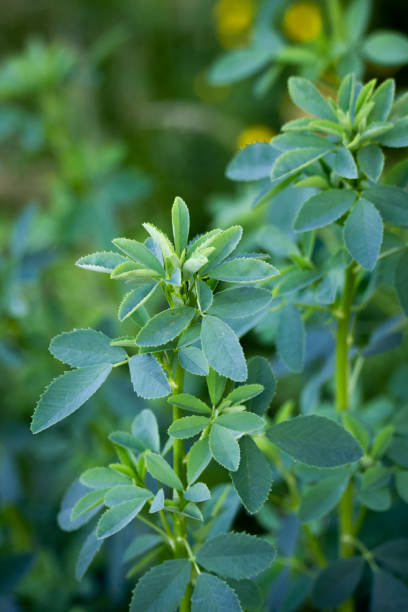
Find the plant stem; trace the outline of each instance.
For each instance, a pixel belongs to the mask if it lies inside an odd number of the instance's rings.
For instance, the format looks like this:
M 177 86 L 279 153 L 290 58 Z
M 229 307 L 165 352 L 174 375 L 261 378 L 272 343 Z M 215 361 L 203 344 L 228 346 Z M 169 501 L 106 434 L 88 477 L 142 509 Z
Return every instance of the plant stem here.
M 338 320 L 336 338 L 336 356 L 335 389 L 336 409 L 340 413 L 348 410 L 349 406 L 349 332 L 355 286 L 355 271 L 352 263 L 346 271 L 344 288 L 340 306 L 340 316 Z M 349 537 L 353 535 L 353 494 L 352 485 L 349 483 L 340 502 L 339 509 L 339 557 L 346 558 L 351 556 L 353 552 L 353 544 Z M 339 609 L 343 612 L 352 612 L 354 608 L 351 598 L 343 604 Z
M 342 36 L 342 13 L 341 6 L 339 0 L 326 0 L 328 16 L 329 21 L 332 34 L 335 41 L 341 40 Z
M 308 542 L 309 546 L 313 553 L 316 561 L 320 567 L 324 567 L 328 564 L 324 553 L 321 547 L 319 542 L 310 529 L 309 525 L 304 524 L 304 531 L 306 535 Z

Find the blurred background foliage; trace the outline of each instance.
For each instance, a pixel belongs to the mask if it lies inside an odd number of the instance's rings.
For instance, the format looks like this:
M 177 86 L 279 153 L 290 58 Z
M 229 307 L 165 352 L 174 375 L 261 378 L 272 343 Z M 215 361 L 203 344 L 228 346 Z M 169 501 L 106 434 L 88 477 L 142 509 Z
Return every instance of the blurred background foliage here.
M 49 609 L 54 612 L 126 609 L 129 588 L 119 559 L 123 544 L 120 537 L 112 538 L 106 555 L 80 584 L 75 581 L 73 568 L 79 543 L 76 536 L 60 532 L 55 518 L 63 492 L 79 472 L 112 456 L 106 434 L 121 421 L 127 424 L 142 404 L 120 376 L 68 422 L 34 440 L 28 429 L 32 409 L 43 387 L 62 370 L 48 354 L 49 338 L 66 329 L 91 326 L 119 336 L 116 318 L 118 295 L 109 280 L 82 272 L 72 264 L 79 255 L 107 247 L 112 236 L 133 236 L 146 218 L 165 228 L 174 196 L 179 193 L 191 207 L 193 233 L 204 231 L 210 224 L 244 223 L 250 243 L 260 227 L 250 211 L 251 188 L 228 181 L 224 174 L 227 163 L 239 148 L 256 141 L 268 141 L 285 121 L 295 116 L 286 91 L 286 77 L 296 73 L 315 79 L 324 93 L 330 92 L 340 76 L 352 68 L 361 78 L 395 76 L 402 91 L 407 84 L 408 42 L 400 34 L 387 45 L 364 34 L 384 29 L 405 32 L 408 18 L 404 2 L 379 0 L 356 20 L 352 7 L 371 2 L 347 2 L 349 26 L 343 30 L 335 12 L 336 2 L 261 0 L 116 0 L 70 0 L 52 1 L 3 0 L 0 57 L 0 380 L 1 409 L 0 454 L 0 608 L 8 612 Z M 374 358 L 365 377 L 375 374 L 377 383 L 373 389 L 385 418 L 395 401 L 408 401 L 401 368 L 391 380 L 387 374 L 407 355 L 403 346 L 386 358 Z M 259 352 L 272 357 L 266 325 L 246 338 L 247 355 Z M 258 525 L 241 512 L 235 526 L 251 530 L 276 528 L 276 515 L 265 511 Z M 301 375 L 293 375 L 282 381 L 275 408 L 305 382 Z M 166 424 L 166 409 L 158 403 L 159 417 Z M 389 59 L 382 61 L 384 48 L 391 50 Z

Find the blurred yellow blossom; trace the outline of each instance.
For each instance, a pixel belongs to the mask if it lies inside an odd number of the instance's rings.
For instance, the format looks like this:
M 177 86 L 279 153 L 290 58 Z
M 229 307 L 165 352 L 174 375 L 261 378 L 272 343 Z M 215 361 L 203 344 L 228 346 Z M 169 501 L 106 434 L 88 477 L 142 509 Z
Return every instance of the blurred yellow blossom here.
M 309 2 L 297 2 L 287 9 L 284 15 L 282 25 L 284 31 L 288 38 L 294 42 L 304 43 L 313 41 L 319 37 L 322 31 L 322 16 L 319 8 L 315 3 Z
M 239 135 L 237 141 L 237 148 L 240 149 L 250 144 L 257 142 L 269 142 L 275 133 L 269 126 L 261 124 L 254 124 L 246 127 Z
M 235 47 L 243 44 L 247 41 L 247 37 L 255 14 L 255 6 L 253 0 L 219 0 L 214 7 L 214 12 L 218 37 L 222 45 L 227 48 Z

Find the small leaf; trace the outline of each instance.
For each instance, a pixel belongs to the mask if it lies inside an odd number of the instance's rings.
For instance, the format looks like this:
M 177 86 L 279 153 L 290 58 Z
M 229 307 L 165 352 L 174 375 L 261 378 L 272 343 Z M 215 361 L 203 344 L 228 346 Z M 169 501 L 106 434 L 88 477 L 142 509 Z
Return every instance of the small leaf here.
M 376 560 L 377 560 L 384 564 L 388 569 L 404 578 L 408 578 L 408 538 L 400 538 L 388 541 L 378 546 L 372 551 Z
M 75 265 L 81 268 L 93 271 L 110 274 L 117 266 L 126 261 L 126 258 L 119 254 L 114 252 L 99 252 L 82 257 L 76 261 Z
M 86 537 L 81 547 L 75 568 L 75 576 L 78 581 L 82 579 L 90 565 L 92 561 L 100 549 L 103 543 L 104 542 L 96 537 L 96 528 Z
M 368 116 L 368 121 L 371 122 L 386 121 L 391 110 L 393 104 L 395 92 L 395 83 L 393 79 L 386 79 L 375 91 L 371 99 L 374 104 L 374 106 Z
M 149 510 L 149 514 L 155 513 L 161 511 L 164 507 L 164 502 L 165 500 L 164 493 L 163 489 L 159 489 L 152 502 L 151 506 Z
M 329 140 L 327 149 L 311 147 L 295 149 L 285 152 L 277 159 L 272 168 L 271 175 L 271 180 L 281 180 L 298 172 L 309 165 L 313 163 L 328 153 L 335 145 L 330 146 Z
M 377 181 L 382 172 L 384 164 L 384 154 L 379 146 L 372 144 L 361 148 L 357 153 L 358 162 L 362 171 L 366 174 L 367 177 L 373 181 Z
M 408 227 L 408 193 L 403 189 L 389 185 L 377 185 L 363 191 L 363 198 L 373 203 L 380 212 L 383 219 L 401 227 Z
M 164 371 L 156 359 L 151 354 L 140 354 L 132 356 L 129 360 L 129 366 L 131 381 L 135 392 L 141 397 L 148 399 L 153 399 L 167 396 L 172 391 Z
M 80 475 L 80 482 L 86 486 L 93 489 L 111 488 L 120 485 L 131 484 L 131 479 L 127 476 L 107 467 L 95 467 L 87 470 Z
M 270 304 L 272 297 L 270 291 L 263 289 L 252 287 L 238 287 L 225 290 L 215 294 L 211 308 L 209 310 L 209 314 L 215 316 L 222 318 L 243 318 L 254 314 L 264 309 Z
M 206 379 L 209 395 L 213 406 L 217 406 L 224 392 L 226 384 L 226 378 L 218 374 L 214 369 L 210 368 L 210 371 Z
M 351 434 L 335 422 L 325 417 L 314 415 L 300 416 L 272 426 L 267 432 L 267 437 L 277 446 L 296 460 L 317 467 L 336 467 L 357 461 L 363 456 L 361 447 Z
M 298 515 L 301 522 L 308 522 L 319 519 L 329 513 L 337 504 L 340 500 L 346 488 L 349 479 L 349 475 L 340 474 L 340 475 L 331 476 L 309 486 L 302 494 L 301 502 Z
M 231 51 L 220 57 L 210 69 L 209 75 L 209 79 L 212 84 L 219 85 L 229 84 L 238 81 L 251 75 L 259 70 L 269 62 L 273 58 L 280 46 L 279 42 L 274 40 L 271 48 L 263 48 L 263 46 L 251 47 Z
M 279 356 L 287 367 L 294 372 L 301 372 L 303 368 L 305 345 L 305 336 L 304 325 L 299 310 L 294 306 L 289 304 L 281 312 L 276 340 L 276 345 Z
M 262 539 L 245 533 L 229 533 L 219 535 L 208 541 L 199 549 L 196 557 L 198 563 L 208 570 L 228 578 L 239 579 L 249 578 L 257 575 L 269 567 L 273 560 L 275 555 L 275 550 L 269 543 Z
M 177 490 L 183 490 L 183 486 L 178 476 L 164 458 L 158 454 L 149 452 L 145 454 L 146 467 L 148 472 L 156 479 L 166 485 Z
M 206 315 L 203 319 L 201 330 L 201 341 L 204 354 L 212 368 L 222 375 L 235 381 L 242 382 L 246 380 L 247 376 L 247 368 L 243 351 L 238 339 L 233 330 L 223 321 L 214 316 Z
M 213 295 L 211 290 L 209 286 L 203 281 L 199 278 L 196 278 L 196 288 L 197 300 L 199 308 L 201 312 L 206 312 L 210 307 L 212 303 L 213 299 Z
M 352 153 L 345 147 L 341 147 L 334 153 L 333 168 L 334 170 L 339 176 L 350 179 L 354 179 L 358 178 L 358 171 Z
M 374 572 L 370 612 L 386 612 L 384 611 L 395 612 L 408 609 L 408 589 L 403 582 L 399 580 L 390 574 L 382 570 L 378 570 Z
M 360 580 L 364 566 L 364 559 L 361 557 L 352 557 L 345 559 L 340 559 L 332 562 L 320 572 L 314 583 L 312 595 L 313 602 L 316 607 L 321 610 L 337 608 L 353 594 Z
M 160 449 L 160 440 L 158 424 L 154 413 L 149 409 L 144 409 L 136 416 L 132 423 L 131 430 L 133 435 L 144 444 L 146 448 L 158 452 Z
M 396 120 L 392 128 L 378 138 L 378 141 L 381 145 L 394 148 L 402 148 L 408 146 L 408 117 L 404 117 Z
M 264 390 L 263 385 L 254 383 L 250 384 L 242 385 L 237 387 L 231 392 L 226 396 L 225 400 L 233 404 L 238 404 L 243 403 L 251 399 L 260 395 Z
M 242 608 L 235 592 L 228 584 L 213 575 L 202 572 L 197 578 L 191 600 L 191 612 L 207 612 L 211 609 L 211 612 L 242 612 Z
M 117 238 L 112 241 L 115 246 L 135 261 L 145 268 L 153 270 L 162 277 L 164 278 L 165 272 L 163 267 L 160 262 L 150 250 L 146 246 L 146 245 L 135 240 L 124 238 Z
M 241 257 L 222 263 L 208 272 L 208 276 L 215 279 L 233 283 L 253 283 L 269 279 L 279 274 L 278 270 L 268 263 L 258 259 Z
M 234 412 L 222 414 L 215 419 L 215 423 L 222 426 L 237 432 L 252 433 L 262 431 L 265 425 L 264 420 L 255 414 L 250 412 L 243 411 L 234 413 Z
M 173 436 L 175 438 L 180 439 L 184 439 L 192 437 L 196 435 L 202 431 L 210 424 L 210 420 L 208 418 L 201 416 L 188 416 L 177 420 L 172 423 L 168 430 L 169 435 Z
M 98 522 L 96 533 L 96 536 L 100 539 L 104 539 L 116 533 L 128 525 L 137 515 L 143 507 L 146 500 L 140 499 L 123 502 L 109 509 L 103 514 Z
M 290 97 L 297 106 L 306 112 L 314 115 L 320 118 L 331 120 L 337 122 L 337 115 L 315 86 L 307 79 L 300 77 L 290 77 L 288 81 L 288 86 Z
M 211 458 L 211 452 L 209 446 L 209 438 L 205 438 L 195 442 L 191 447 L 186 457 L 187 469 L 187 483 L 190 485 L 197 479 L 210 462 Z
M 137 438 L 130 433 L 125 431 L 116 431 L 109 434 L 109 440 L 119 447 L 125 448 L 137 454 L 146 450 L 146 445 Z
M 105 496 L 105 503 L 109 508 L 129 501 L 146 501 L 152 498 L 153 494 L 150 490 L 134 485 L 118 485 L 108 491 Z
M 210 492 L 206 484 L 201 482 L 198 482 L 189 487 L 186 491 L 184 495 L 185 499 L 194 502 L 202 502 L 207 500 L 211 498 Z
M 406 316 L 408 316 L 408 253 L 404 253 L 399 259 L 396 269 L 395 276 L 395 287 L 400 305 Z
M 31 431 L 35 434 L 57 423 L 74 412 L 88 400 L 99 388 L 103 384 L 110 373 L 112 368 L 111 364 L 106 363 L 80 368 L 76 370 L 66 372 L 54 380 L 45 390 L 37 404 L 33 417 L 31 425 Z
M 200 270 L 200 276 L 204 276 L 209 269 L 212 269 L 218 265 L 233 252 L 241 239 L 242 235 L 242 227 L 238 226 L 233 226 L 221 232 L 223 233 L 213 235 L 206 244 L 207 247 L 211 247 L 213 251 L 207 255 L 208 261 Z M 199 249 L 194 252 L 199 254 Z M 200 248 L 204 248 L 204 244 L 203 246 Z
M 344 228 L 344 238 L 346 247 L 351 256 L 364 268 L 370 271 L 374 269 L 381 247 L 383 235 L 383 223 L 380 215 L 374 205 L 362 197 L 355 205 L 347 219 Z
M 248 410 L 249 410 L 261 416 L 268 410 L 276 390 L 276 381 L 271 367 L 268 361 L 265 357 L 255 356 L 248 361 L 248 383 L 257 383 L 262 385 L 264 389 L 263 392 L 251 400 L 248 405 Z
M 180 513 L 185 516 L 191 519 L 196 520 L 203 522 L 204 519 L 202 514 L 200 510 L 197 505 L 191 502 L 189 502 L 189 503 L 185 505 L 183 509 Z
M 356 198 L 356 194 L 352 190 L 336 189 L 329 189 L 331 190 L 321 192 L 313 196 L 303 204 L 296 217 L 293 228 L 297 231 L 308 231 L 328 225 L 332 223 L 342 216 L 349 210 Z
M 193 374 L 200 376 L 206 376 L 209 371 L 209 366 L 207 361 L 202 351 L 198 347 L 192 346 L 186 346 L 188 347 L 181 348 L 178 353 L 181 366 L 187 371 Z
M 174 612 L 178 606 L 184 595 L 188 584 L 190 580 L 191 570 L 191 565 L 188 559 L 176 559 L 166 561 L 152 568 L 140 578 L 133 592 L 130 608 L 130 612 Z
M 86 494 L 76 503 L 71 512 L 71 521 L 74 521 L 81 516 L 99 505 L 103 502 L 105 494 L 109 489 L 101 489 L 92 491 Z
M 241 181 L 251 181 L 269 177 L 273 164 L 281 152 L 267 143 L 255 143 L 247 146 L 239 151 L 229 163 L 226 170 L 226 175 L 230 180 Z
M 242 502 L 249 513 L 254 514 L 260 509 L 268 497 L 272 482 L 272 472 L 268 462 L 251 437 L 243 436 L 239 443 L 241 454 L 240 465 L 236 472 L 231 473 L 232 482 Z
M 189 213 L 188 208 L 185 203 L 180 197 L 176 197 L 173 204 L 172 211 L 172 223 L 174 242 L 177 255 L 180 256 L 184 249 L 187 247 L 190 223 Z
M 347 111 L 351 110 L 351 105 L 353 101 L 354 97 L 355 85 L 355 74 L 351 73 L 345 76 L 340 85 L 338 92 L 338 97 L 337 99 L 338 105 L 342 111 L 346 113 Z
M 388 66 L 394 66 L 408 63 L 408 38 L 402 33 L 384 30 L 380 30 L 375 32 L 370 33 L 363 43 L 363 53 L 366 59 L 376 64 Z
M 168 398 L 168 402 L 190 412 L 201 414 L 211 414 L 211 409 L 202 401 L 198 398 L 189 394 L 184 393 L 172 395 Z
M 138 334 L 136 338 L 136 342 L 138 346 L 142 346 L 153 347 L 165 344 L 180 335 L 193 319 L 195 312 L 194 308 L 184 306 L 174 308 L 170 308 L 157 314 L 148 321 Z
M 215 460 L 229 471 L 236 471 L 238 468 L 240 460 L 240 451 L 238 443 L 228 429 L 217 424 L 214 424 L 211 429 L 209 442 L 212 455 Z
M 138 308 L 147 303 L 154 293 L 156 288 L 158 285 L 155 283 L 150 283 L 147 285 L 143 285 L 134 289 L 125 295 L 120 304 L 118 311 L 118 320 L 123 321 L 134 314 Z
M 79 367 L 90 366 L 100 364 L 114 364 L 125 360 L 127 356 L 125 351 L 119 347 L 114 347 L 110 345 L 111 339 L 101 332 L 91 329 L 81 329 L 69 332 L 65 332 L 53 338 L 50 344 L 49 349 L 52 355 L 64 363 L 74 367 Z
M 143 227 L 149 234 L 154 242 L 160 250 L 162 254 L 164 261 L 167 257 L 171 258 L 175 254 L 174 251 L 173 245 L 165 234 L 151 223 L 142 223 Z

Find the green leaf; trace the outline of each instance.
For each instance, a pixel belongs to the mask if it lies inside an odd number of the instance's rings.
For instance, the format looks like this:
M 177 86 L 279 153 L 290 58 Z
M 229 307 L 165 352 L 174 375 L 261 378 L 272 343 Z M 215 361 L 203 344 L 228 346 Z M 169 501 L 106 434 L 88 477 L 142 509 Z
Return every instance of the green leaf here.
M 404 190 L 398 187 L 382 185 L 378 185 L 363 191 L 362 196 L 374 204 L 379 211 L 384 221 L 388 221 L 396 225 L 404 228 L 408 227 L 408 193 Z
M 378 142 L 384 146 L 395 148 L 402 148 L 408 146 L 408 117 L 404 117 L 396 120 L 392 128 L 378 138 Z
M 346 147 L 340 147 L 333 155 L 333 169 L 339 176 L 350 179 L 356 179 L 358 176 L 358 172 L 357 167 L 352 154 Z
M 364 452 L 367 452 L 369 446 L 370 440 L 370 435 L 365 426 L 354 416 L 348 411 L 344 411 L 342 415 L 342 419 L 345 427 L 358 441 L 363 448 Z
M 132 423 L 131 430 L 133 435 L 144 444 L 146 448 L 158 452 L 160 449 L 160 440 L 158 424 L 154 413 L 149 409 L 144 409 L 136 416 Z
M 222 426 L 237 432 L 251 433 L 260 432 L 264 429 L 265 424 L 263 419 L 257 415 L 251 412 L 241 411 L 243 412 L 234 412 L 222 414 L 215 419 L 215 423 Z
M 115 268 L 111 274 L 111 279 L 128 281 L 132 281 L 133 284 L 141 285 L 145 285 L 150 282 L 154 281 L 158 281 L 160 277 L 158 273 L 150 268 L 146 268 L 135 262 L 128 260 Z
M 374 145 L 368 145 L 360 149 L 357 153 L 358 162 L 361 169 L 366 175 L 370 179 L 373 181 L 377 181 L 382 172 L 384 164 L 384 155 L 380 147 Z
M 241 385 L 237 387 L 226 396 L 225 401 L 234 404 L 239 404 L 248 401 L 253 398 L 259 396 L 264 390 L 263 385 L 255 383 L 251 384 Z
M 352 73 L 348 73 L 343 79 L 340 85 L 338 92 L 337 102 L 340 109 L 345 113 L 351 110 L 351 106 L 354 100 L 355 84 L 355 75 Z
M 229 533 L 219 535 L 209 540 L 198 550 L 196 558 L 198 563 L 206 569 L 222 576 L 239 580 L 256 576 L 270 566 L 275 556 L 275 550 L 268 542 L 260 538 L 244 533 Z
M 198 478 L 209 463 L 211 459 L 211 452 L 209 446 L 209 438 L 205 438 L 195 442 L 191 447 L 186 457 L 187 469 L 187 481 L 190 486 Z
M 209 441 L 210 450 L 213 457 L 218 463 L 230 471 L 237 471 L 240 461 L 240 449 L 238 443 L 235 438 L 229 430 L 217 424 L 214 424 L 211 429 Z
M 99 505 L 104 501 L 104 497 L 108 489 L 100 489 L 91 491 L 84 495 L 74 506 L 71 512 L 70 519 L 74 521 L 81 516 Z
M 202 572 L 197 578 L 191 600 L 191 612 L 207 612 L 211 609 L 211 612 L 242 612 L 242 608 L 235 592 L 228 584 L 213 575 Z
M 157 286 L 157 283 L 150 283 L 147 285 L 143 285 L 132 290 L 125 295 L 120 304 L 118 311 L 118 317 L 120 321 L 123 321 L 134 314 L 138 308 L 146 304 L 153 294 Z
M 99 252 L 90 254 L 80 258 L 76 261 L 75 265 L 81 268 L 102 273 L 106 273 L 111 274 L 117 266 L 126 261 L 126 258 L 119 254 L 114 252 Z
M 150 534 L 142 534 L 135 537 L 124 553 L 123 561 L 126 562 L 130 561 L 153 548 L 157 545 L 162 542 L 162 538 L 160 535 Z
M 93 489 L 111 488 L 120 485 L 131 484 L 131 479 L 127 476 L 107 467 L 95 467 L 87 470 L 80 475 L 80 482 L 86 486 Z
M 299 310 L 294 306 L 289 304 L 283 308 L 280 317 L 278 330 L 276 340 L 277 353 L 289 370 L 296 372 L 301 372 L 303 368 L 305 345 L 305 336 L 304 325 Z
M 295 219 L 294 226 L 295 231 L 308 231 L 331 224 L 342 216 L 349 210 L 356 198 L 355 192 L 351 190 L 337 189 L 329 189 L 331 190 L 321 192 L 313 196 L 302 205 Z
M 184 595 L 188 584 L 190 580 L 191 570 L 191 565 L 188 559 L 176 559 L 166 561 L 150 569 L 138 582 L 133 592 L 130 608 L 130 612 L 174 612 L 178 606 Z
M 273 295 L 281 296 L 298 291 L 314 283 L 322 277 L 321 273 L 310 270 L 293 269 L 284 274 L 283 274 L 281 278 L 277 280 L 273 290 Z
M 164 371 L 156 359 L 151 354 L 140 354 L 132 356 L 129 360 L 129 367 L 131 380 L 134 390 L 138 396 L 147 399 L 153 399 L 167 396 L 172 391 Z
M 49 348 L 52 355 L 64 363 L 74 367 L 78 367 L 91 366 L 99 364 L 114 364 L 125 360 L 127 356 L 125 351 L 119 347 L 114 347 L 110 345 L 111 339 L 101 332 L 91 329 L 81 329 L 62 333 L 52 339 Z
M 368 116 L 368 121 L 371 122 L 386 121 L 392 108 L 395 92 L 395 83 L 393 79 L 387 79 L 377 88 L 371 99 L 374 103 L 374 106 Z
M 408 470 L 396 470 L 395 475 L 395 483 L 399 496 L 403 499 L 406 504 L 408 504 Z
M 258 259 L 242 257 L 222 263 L 208 272 L 208 276 L 215 279 L 233 283 L 253 283 L 269 279 L 279 274 L 278 270 L 268 263 Z
M 211 408 L 201 400 L 189 394 L 184 393 L 180 394 L 176 394 L 169 397 L 167 401 L 171 404 L 175 405 L 187 411 L 196 413 L 201 414 L 207 414 L 211 415 Z
M 74 412 L 88 400 L 99 388 L 105 381 L 112 369 L 111 364 L 103 364 L 93 365 L 66 372 L 62 375 L 52 381 L 50 385 L 46 388 L 36 406 L 31 425 L 31 431 L 35 434 L 57 423 Z
M 179 360 L 182 367 L 187 371 L 193 374 L 200 376 L 206 376 L 209 371 L 209 366 L 207 361 L 202 352 L 199 348 L 192 346 L 187 347 L 183 348 L 179 351 Z
M 289 94 L 294 104 L 306 112 L 323 119 L 331 120 L 337 123 L 337 116 L 333 109 L 323 97 L 311 81 L 301 77 L 290 77 L 288 81 L 288 86 Z
M 185 499 L 194 502 L 202 502 L 207 500 L 211 498 L 211 494 L 206 484 L 201 482 L 198 482 L 189 487 L 186 491 L 184 495 Z
M 271 367 L 268 361 L 265 357 L 255 356 L 248 361 L 248 377 L 247 382 L 261 384 L 264 388 L 263 392 L 251 400 L 247 406 L 249 410 L 261 416 L 267 411 L 274 396 L 276 389 L 276 381 Z
M 333 144 L 326 137 L 307 132 L 300 131 L 290 131 L 274 137 L 272 143 L 273 146 L 283 152 L 296 149 L 311 148 L 318 148 L 326 151 L 332 148 Z M 310 130 L 311 128 L 313 124 L 310 124 Z
M 319 519 L 329 513 L 339 502 L 348 484 L 349 475 L 340 474 L 340 475 L 331 476 L 309 486 L 302 495 L 299 511 L 299 520 L 302 522 L 308 522 Z
M 184 439 L 192 437 L 196 435 L 205 429 L 209 425 L 210 421 L 208 418 L 201 416 L 186 416 L 188 417 L 183 417 L 173 422 L 171 426 L 169 427 L 168 432 L 172 437 L 179 439 Z
M 408 436 L 395 435 L 390 446 L 388 449 L 387 455 L 396 463 L 401 466 L 408 468 Z
M 376 512 L 384 512 L 390 509 L 392 500 L 391 499 L 391 495 L 389 490 L 386 486 L 381 488 L 374 488 L 365 490 L 361 490 L 358 495 L 359 500 L 362 505 Z
M 101 547 L 104 542 L 96 537 L 96 529 L 94 529 L 87 537 L 84 541 L 81 547 L 75 568 L 75 576 L 78 581 L 82 579 L 90 565 L 92 561 Z
M 216 234 L 211 237 L 206 247 L 210 247 L 214 250 L 207 255 L 208 261 L 200 270 L 200 276 L 205 276 L 208 270 L 212 269 L 218 265 L 233 252 L 240 241 L 242 236 L 242 227 L 238 226 L 232 226 L 220 234 Z M 195 253 L 199 253 L 199 248 Z
M 383 236 L 383 224 L 381 216 L 373 204 L 362 197 L 353 208 L 345 223 L 344 230 L 344 238 L 346 247 L 352 258 L 356 260 L 362 267 L 370 271 L 374 269 L 378 257 L 380 252 Z
M 201 320 L 200 322 L 195 323 L 186 329 L 181 335 L 178 340 L 177 345 L 178 349 L 193 345 L 199 341 L 200 337 L 201 325 Z
M 196 288 L 197 300 L 199 308 L 201 312 L 206 312 L 210 308 L 213 301 L 213 294 L 209 286 L 203 281 L 199 277 L 196 280 Z
M 346 7 L 344 18 L 346 34 L 348 39 L 354 42 L 358 42 L 364 34 L 367 28 L 371 14 L 372 5 L 370 0 L 352 0 Z
M 272 168 L 271 175 L 271 180 L 281 180 L 284 178 L 294 174 L 316 161 L 328 153 L 335 146 L 328 141 L 328 146 L 326 150 L 322 148 L 311 147 L 295 149 L 285 152 L 277 159 Z
M 115 246 L 135 261 L 145 268 L 153 270 L 163 278 L 166 275 L 164 269 L 160 262 L 156 257 L 146 246 L 146 245 L 135 240 L 124 238 L 117 238 L 112 241 Z
M 226 170 L 226 175 L 230 180 L 241 181 L 253 181 L 269 177 L 272 167 L 280 152 L 268 143 L 255 143 L 247 146 L 239 151 L 229 163 Z
M 262 310 L 268 306 L 272 300 L 271 292 L 264 289 L 252 287 L 235 287 L 215 294 L 213 302 L 208 312 L 211 315 L 223 318 L 243 318 L 254 314 Z
M 180 479 L 175 472 L 163 457 L 155 453 L 149 452 L 145 454 L 146 467 L 148 472 L 156 479 L 166 485 L 177 490 L 183 490 L 183 486 Z
M 220 375 L 214 370 L 211 367 L 206 379 L 209 395 L 213 406 L 218 405 L 226 386 L 226 378 Z
M 152 514 L 160 511 L 164 508 L 165 504 L 165 500 L 164 493 L 163 489 L 159 489 L 152 502 L 151 506 L 149 510 L 149 514 Z
M 239 443 L 241 454 L 240 464 L 238 470 L 230 474 L 235 489 L 248 512 L 252 514 L 258 512 L 268 497 L 272 483 L 272 472 L 268 462 L 251 437 L 245 436 L 240 439 Z
M 178 256 L 180 256 L 183 251 L 187 247 L 190 223 L 189 211 L 187 206 L 183 200 L 179 197 L 176 197 L 173 204 L 172 211 L 172 225 L 175 248 Z
M 227 579 L 228 583 L 238 596 L 241 603 L 245 610 L 252 611 L 258 610 L 262 603 L 262 595 L 259 586 L 253 580 L 247 579 L 241 580 Z
M 403 582 L 399 580 L 390 574 L 382 570 L 376 570 L 373 576 L 373 585 L 371 597 L 371 603 L 370 612 L 399 612 L 408 609 L 408 589 Z
M 214 316 L 206 315 L 203 319 L 201 330 L 201 339 L 203 351 L 211 367 L 223 376 L 238 382 L 242 382 L 246 380 L 247 376 L 247 367 L 243 351 L 235 332 L 222 320 Z
M 109 507 L 113 507 L 128 501 L 146 501 L 152 498 L 153 494 L 150 490 L 134 485 L 118 485 L 109 490 L 105 496 L 105 504 Z
M 300 416 L 272 426 L 267 432 L 267 437 L 279 448 L 287 453 L 296 460 L 317 467 L 336 467 L 357 461 L 363 456 L 361 447 L 351 434 L 335 422 L 325 417 L 314 415 Z
M 401 33 L 392 31 L 383 30 L 372 32 L 365 40 L 362 47 L 363 53 L 366 59 L 376 64 L 388 66 L 392 66 L 404 64 L 408 62 L 408 37 Z
M 169 257 L 171 258 L 175 254 L 173 246 L 171 242 L 167 236 L 160 230 L 151 223 L 143 223 L 142 225 L 160 249 L 162 253 L 163 259 Z
M 185 516 L 191 519 L 196 520 L 203 522 L 204 519 L 202 514 L 200 510 L 197 505 L 191 502 L 189 502 L 189 503 L 185 505 L 183 509 L 180 513 Z
M 340 559 L 332 562 L 320 572 L 315 581 L 313 586 L 312 597 L 313 603 L 317 608 L 322 610 L 337 608 L 353 594 L 361 578 L 364 566 L 364 559 L 361 557 L 353 557 L 345 559 Z
M 405 578 L 408 578 L 408 566 L 407 562 L 408 556 L 408 538 L 399 538 L 397 539 L 391 540 L 384 543 L 377 547 L 372 551 L 376 560 L 378 560 L 385 565 L 388 569 Z
M 146 501 L 146 500 L 138 498 L 134 500 L 124 502 L 114 506 L 106 511 L 99 520 L 97 525 L 96 536 L 100 539 L 104 539 L 113 535 L 128 525 L 137 515 L 143 507 Z
M 195 312 L 194 308 L 184 306 L 174 308 L 170 308 L 157 314 L 148 321 L 145 326 L 141 329 L 136 338 L 136 342 L 138 346 L 142 346 L 153 347 L 165 344 L 180 335 L 193 319 Z
M 259 47 L 239 49 L 228 52 L 218 59 L 210 69 L 208 77 L 210 82 L 215 85 L 223 85 L 230 84 L 250 76 L 259 70 L 269 62 L 275 55 L 277 48 L 265 48 Z

